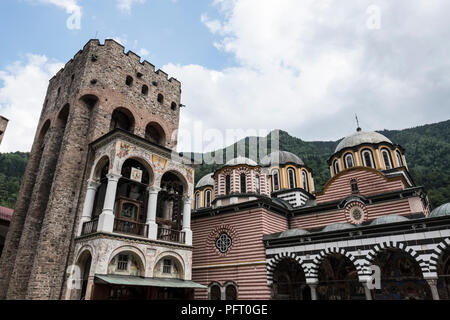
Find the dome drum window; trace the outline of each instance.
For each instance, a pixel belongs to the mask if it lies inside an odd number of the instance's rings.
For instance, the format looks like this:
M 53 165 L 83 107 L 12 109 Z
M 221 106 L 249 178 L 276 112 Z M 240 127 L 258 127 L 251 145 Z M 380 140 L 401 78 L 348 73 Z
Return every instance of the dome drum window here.
M 308 175 L 306 171 L 302 171 L 303 187 L 304 190 L 308 192 L 310 192 L 308 177 Z
M 364 166 L 372 168 L 375 168 L 373 158 L 372 152 L 369 150 L 364 150 L 362 153 L 363 163 L 364 161 Z
M 229 175 L 228 174 L 225 178 L 225 191 L 226 195 L 229 195 L 231 192 L 231 176 Z
M 351 154 L 346 154 L 344 158 L 345 168 L 348 169 L 353 168 L 354 166 L 354 162 L 353 155 Z
M 335 175 L 339 174 L 340 171 L 339 162 L 340 161 L 336 160 L 334 162 L 334 169 Z
M 212 199 L 211 194 L 212 194 L 211 190 L 207 190 L 206 192 L 205 190 L 205 207 L 210 207 L 211 205 L 211 197 Z
M 272 170 L 272 190 L 273 192 L 281 190 L 280 189 L 280 177 L 279 172 L 278 170 L 274 170 L 273 172 Z
M 384 162 L 385 170 L 389 170 L 393 168 L 392 165 L 392 163 L 390 153 L 387 149 L 382 149 L 381 151 L 382 157 Z
M 294 169 L 290 168 L 287 171 L 288 176 L 289 188 L 292 189 L 297 188 L 296 174 L 295 173 Z

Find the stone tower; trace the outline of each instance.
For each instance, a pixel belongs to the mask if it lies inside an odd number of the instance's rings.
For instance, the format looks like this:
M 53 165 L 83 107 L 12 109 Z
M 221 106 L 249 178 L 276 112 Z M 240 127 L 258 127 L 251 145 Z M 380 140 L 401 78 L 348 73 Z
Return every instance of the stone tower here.
M 179 234 L 169 239 L 176 240 L 180 259 L 191 260 L 190 207 L 193 188 L 193 167 L 173 161 L 171 155 L 177 144 L 181 83 L 159 70 L 155 72 L 155 67 L 132 52 L 124 53 L 124 47 L 112 40 L 106 40 L 103 45 L 97 40 L 90 40 L 50 81 L 35 137 L 0 264 L 0 299 L 64 299 L 67 266 L 79 263 L 75 260 L 86 253 L 76 252 L 76 248 L 89 247 L 91 270 L 82 270 L 91 290 L 96 271 L 94 258 L 99 261 L 110 252 L 95 252 L 97 247 L 114 249 L 110 238 L 118 235 L 115 244 L 132 246 L 130 236 L 142 246 L 151 246 L 138 249 L 147 252 L 160 252 L 157 242 L 164 235 Z M 167 203 L 171 204 L 170 213 L 181 209 L 182 223 L 167 227 L 161 232 L 163 217 L 157 218 L 157 208 L 167 208 Z M 135 220 L 120 221 L 122 206 L 129 208 L 134 204 L 141 214 Z M 181 186 L 177 198 L 165 201 L 161 191 L 177 183 Z M 190 277 L 190 270 L 184 270 L 184 278 Z M 182 262 L 190 268 L 190 261 Z M 170 241 L 164 246 L 171 247 Z

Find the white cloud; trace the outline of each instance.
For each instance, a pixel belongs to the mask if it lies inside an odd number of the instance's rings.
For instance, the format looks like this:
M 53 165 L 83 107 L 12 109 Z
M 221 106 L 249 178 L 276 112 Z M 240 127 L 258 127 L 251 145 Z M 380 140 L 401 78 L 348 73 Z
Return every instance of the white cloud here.
M 141 4 L 145 3 L 145 0 L 116 0 L 116 2 L 117 8 L 124 12 L 129 13 L 131 12 L 131 8 L 133 4 Z
M 25 61 L 18 61 L 8 66 L 3 70 L 0 71 L 0 114 L 4 116 L 10 120 L 3 140 L 0 149 L 3 152 L 30 151 L 44 100 L 49 80 L 59 69 L 63 67 L 62 63 L 51 61 L 45 56 L 28 54 Z
M 67 20 L 66 23 L 67 28 L 71 30 L 77 30 L 81 29 L 81 25 L 82 9 L 80 5 L 78 4 L 79 0 L 28 0 L 32 2 L 37 2 L 45 4 L 49 4 L 54 5 L 65 10 L 70 15 Z
M 146 49 L 144 48 L 142 48 L 137 52 L 140 57 L 141 55 L 141 58 L 145 58 L 149 56 L 150 52 Z
M 187 105 L 181 116 L 181 128 L 192 130 L 192 119 L 200 119 L 204 127 L 225 129 L 230 128 L 281 128 L 305 139 L 336 139 L 352 133 L 356 126 L 353 114 L 357 113 L 365 130 L 402 128 L 445 119 L 450 93 L 450 59 L 448 53 L 450 45 L 441 39 L 448 39 L 450 35 L 446 12 L 450 12 L 450 2 L 443 0 L 430 2 L 423 0 L 376 1 L 381 13 L 380 29 L 375 30 L 367 28 L 369 16 L 367 10 L 374 1 L 344 2 L 340 1 L 290 0 L 214 0 L 219 14 L 219 19 L 211 19 L 205 13 L 200 19 L 217 38 L 216 47 L 235 58 L 236 67 L 219 70 L 213 70 L 197 65 L 168 65 L 162 68 L 183 83 L 183 103 Z

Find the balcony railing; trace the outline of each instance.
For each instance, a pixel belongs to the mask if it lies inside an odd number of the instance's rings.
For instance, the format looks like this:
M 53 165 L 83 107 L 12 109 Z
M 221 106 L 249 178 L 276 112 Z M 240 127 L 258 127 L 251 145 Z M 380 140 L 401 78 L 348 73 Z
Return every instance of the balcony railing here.
M 185 233 L 181 231 L 176 230 L 162 227 L 158 227 L 158 230 L 157 239 L 160 240 L 172 242 L 181 243 L 185 243 Z
M 86 235 L 91 234 L 97 232 L 98 223 L 98 219 L 95 219 L 84 223 L 82 229 L 81 235 Z
M 133 222 L 127 220 L 117 219 L 116 217 L 114 224 L 114 232 L 122 233 L 141 236 L 144 237 L 148 237 L 148 225 L 146 224 L 141 223 Z

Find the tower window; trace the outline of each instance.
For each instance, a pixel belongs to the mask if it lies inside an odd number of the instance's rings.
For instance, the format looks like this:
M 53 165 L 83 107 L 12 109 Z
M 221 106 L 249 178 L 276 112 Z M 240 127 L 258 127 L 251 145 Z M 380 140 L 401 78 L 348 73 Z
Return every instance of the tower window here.
M 352 193 L 359 193 L 359 191 L 358 184 L 356 179 L 352 179 L 351 181 L 351 185 Z
M 288 174 L 289 188 L 297 188 L 296 177 L 295 178 L 295 173 L 294 169 L 290 168 L 289 168 L 287 172 Z
M 172 102 L 171 107 L 171 108 L 174 112 L 177 108 L 177 104 L 174 102 Z
M 133 78 L 131 76 L 127 76 L 126 78 L 126 82 L 125 82 L 127 86 L 131 86 L 133 82 Z
M 157 99 L 157 100 L 159 103 L 163 103 L 164 101 L 164 96 L 162 94 L 158 94 Z
M 345 163 L 346 169 L 353 168 L 354 166 L 354 160 L 352 155 L 351 154 L 347 154 L 345 157 Z
M 308 176 L 306 171 L 304 171 L 302 172 L 303 182 L 303 189 L 307 191 L 308 193 L 309 191 L 309 185 Z
M 392 163 L 389 151 L 385 149 L 382 150 L 382 155 L 386 171 L 392 169 Z
M 372 152 L 369 150 L 364 150 L 362 153 L 364 164 L 366 167 L 375 168 L 373 160 Z
M 226 195 L 229 195 L 231 192 L 231 179 L 230 175 L 227 175 L 225 178 L 225 187 Z
M 245 193 L 247 192 L 246 183 L 246 174 L 244 173 L 243 172 L 240 176 L 240 181 L 241 193 Z
M 274 170 L 272 173 L 272 186 L 273 191 L 277 191 L 280 190 L 280 179 L 279 172 L 278 170 Z
M 142 94 L 147 95 L 149 90 L 148 86 L 147 85 L 143 85 L 142 88 Z

